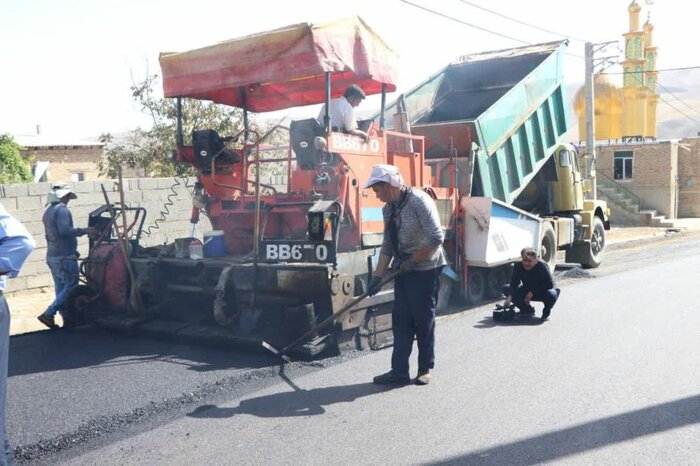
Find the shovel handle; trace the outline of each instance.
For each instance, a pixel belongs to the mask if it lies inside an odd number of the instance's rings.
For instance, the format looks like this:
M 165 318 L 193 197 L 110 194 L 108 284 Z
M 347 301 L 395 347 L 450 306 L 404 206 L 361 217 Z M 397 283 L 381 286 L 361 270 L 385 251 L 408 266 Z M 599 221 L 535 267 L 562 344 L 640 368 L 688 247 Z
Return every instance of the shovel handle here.
M 278 352 L 280 355 L 284 355 L 289 350 L 305 340 L 312 334 L 318 330 L 324 327 L 332 321 L 349 310 L 369 296 L 367 290 L 366 292 L 358 296 L 342 307 L 337 311 L 322 321 L 316 324 L 310 329 L 294 341 Z M 399 274 L 399 271 L 388 273 L 380 282 L 379 287 L 380 288 L 393 279 Z

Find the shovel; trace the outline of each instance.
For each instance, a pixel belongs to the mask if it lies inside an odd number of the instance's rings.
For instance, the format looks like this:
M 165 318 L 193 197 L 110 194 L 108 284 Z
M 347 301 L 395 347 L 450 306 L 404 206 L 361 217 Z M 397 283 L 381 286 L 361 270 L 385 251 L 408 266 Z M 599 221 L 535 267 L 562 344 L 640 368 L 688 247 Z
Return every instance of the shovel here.
M 292 361 L 286 354 L 288 351 L 307 339 L 311 335 L 320 329 L 324 327 L 334 320 L 341 317 L 346 312 L 369 296 L 367 292 L 366 292 L 352 300 L 330 316 L 318 323 L 294 341 L 281 350 L 278 350 L 266 342 L 262 340 L 262 346 L 278 356 L 290 364 Z M 399 272 L 395 271 L 387 274 L 380 282 L 377 288 L 380 288 L 397 276 Z

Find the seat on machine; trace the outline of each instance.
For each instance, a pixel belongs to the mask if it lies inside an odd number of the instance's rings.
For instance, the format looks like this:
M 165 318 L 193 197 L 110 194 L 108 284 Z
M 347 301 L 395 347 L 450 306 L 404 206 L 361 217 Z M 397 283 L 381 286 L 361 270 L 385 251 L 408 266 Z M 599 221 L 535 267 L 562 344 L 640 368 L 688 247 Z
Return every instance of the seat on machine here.
M 292 121 L 290 125 L 290 140 L 297 159 L 298 166 L 302 169 L 313 169 L 321 160 L 321 154 L 314 144 L 315 137 L 325 137 L 325 132 L 319 122 L 314 117 L 309 119 Z

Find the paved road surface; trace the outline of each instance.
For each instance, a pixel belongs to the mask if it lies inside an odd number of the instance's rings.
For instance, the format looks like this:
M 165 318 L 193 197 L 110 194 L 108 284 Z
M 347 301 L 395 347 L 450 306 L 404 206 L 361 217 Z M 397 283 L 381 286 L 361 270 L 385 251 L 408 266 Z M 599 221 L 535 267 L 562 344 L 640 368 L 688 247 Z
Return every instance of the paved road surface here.
M 611 251 L 596 278 L 568 282 L 550 322 L 540 325 L 492 325 L 489 305 L 446 318 L 438 323 L 437 366 L 433 385 L 383 390 L 368 382 L 388 367 L 390 351 L 379 351 L 308 366 L 291 366 L 282 377 L 266 355 L 238 355 L 207 349 L 188 348 L 147 341 L 54 333 L 50 342 L 13 339 L 8 427 L 14 445 L 22 445 L 20 459 L 73 464 L 253 464 L 402 463 L 530 464 L 549 461 L 579 464 L 694 464 L 700 447 L 700 357 L 696 349 L 700 326 L 694 278 L 700 265 L 700 243 L 679 237 L 653 247 Z

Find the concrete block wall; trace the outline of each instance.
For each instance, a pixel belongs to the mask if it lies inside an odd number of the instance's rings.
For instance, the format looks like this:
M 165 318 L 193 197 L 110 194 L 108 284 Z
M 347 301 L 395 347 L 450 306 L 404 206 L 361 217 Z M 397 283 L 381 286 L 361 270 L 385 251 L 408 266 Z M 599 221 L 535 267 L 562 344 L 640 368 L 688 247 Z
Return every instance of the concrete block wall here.
M 172 178 L 141 178 L 124 180 L 125 204 L 132 207 L 144 207 L 147 211 L 144 232 L 141 243 L 144 246 L 153 246 L 172 241 L 177 238 L 190 236 L 191 230 L 190 218 L 192 206 L 190 190 L 185 186 L 185 181 L 191 187 L 196 179 Z M 51 183 L 33 183 L 28 184 L 0 185 L 0 201 L 7 211 L 24 224 L 36 241 L 37 247 L 25 264 L 19 277 L 7 280 L 7 293 L 22 294 L 43 291 L 54 286 L 45 260 L 46 246 L 42 217 Z M 70 183 L 79 198 L 70 201 L 69 206 L 73 216 L 74 227 L 86 227 L 89 213 L 104 204 L 101 186 L 104 186 L 112 203 L 119 202 L 118 188 L 114 180 L 101 180 Z M 201 239 L 204 231 L 213 229 L 208 219 L 202 214 L 195 235 Z M 87 257 L 89 239 L 85 236 L 78 239 L 79 251 L 82 257 Z M 160 220 L 156 229 L 153 223 L 156 219 Z M 164 207 L 170 201 L 167 214 Z
M 632 180 L 614 180 L 641 198 L 642 209 L 652 209 L 669 218 L 675 218 L 677 205 L 678 146 L 677 142 L 664 142 L 633 144 L 614 144 L 597 146 L 597 169 L 613 179 L 613 160 L 615 151 L 633 151 L 633 169 Z

